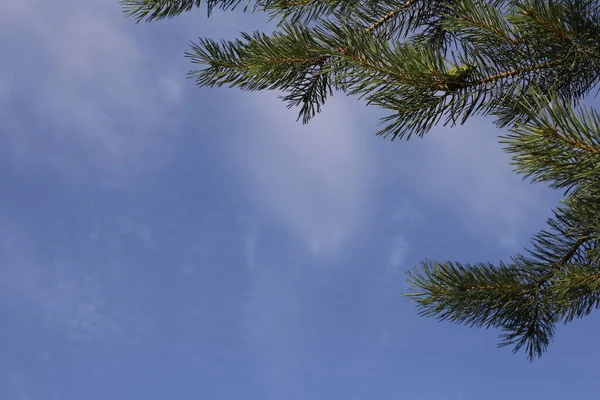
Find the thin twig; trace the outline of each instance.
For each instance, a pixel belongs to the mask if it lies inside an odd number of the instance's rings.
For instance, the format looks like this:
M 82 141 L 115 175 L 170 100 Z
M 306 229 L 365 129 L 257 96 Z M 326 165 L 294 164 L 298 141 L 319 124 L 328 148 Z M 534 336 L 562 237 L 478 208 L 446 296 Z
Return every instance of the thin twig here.
M 366 29 L 366 33 L 371 33 L 396 16 L 398 13 L 414 4 L 417 0 L 408 0 L 403 4 L 397 7 L 381 18 Z

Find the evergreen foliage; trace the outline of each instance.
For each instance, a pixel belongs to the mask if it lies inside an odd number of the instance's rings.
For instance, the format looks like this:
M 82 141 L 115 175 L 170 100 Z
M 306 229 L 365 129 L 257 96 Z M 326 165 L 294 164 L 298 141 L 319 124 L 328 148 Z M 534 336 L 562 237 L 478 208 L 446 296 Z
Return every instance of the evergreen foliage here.
M 511 345 L 516 352 L 523 347 L 530 359 L 541 356 L 554 336 L 556 324 L 585 316 L 600 306 L 600 117 L 596 111 L 579 104 L 598 84 L 600 76 L 600 11 L 596 0 L 204 0 L 120 0 L 125 14 L 139 22 L 170 18 L 204 5 L 210 14 L 214 9 L 265 12 L 278 21 L 277 30 L 270 35 L 260 32 L 244 33 L 234 42 L 200 38 L 185 55 L 200 68 L 189 73 L 199 86 L 228 86 L 248 90 L 279 90 L 290 107 L 299 107 L 299 118 L 306 124 L 336 91 L 358 96 L 388 111 L 377 134 L 394 139 L 425 135 L 435 124 L 462 124 L 473 114 L 494 116 L 496 125 L 509 130 L 500 140 L 511 157 L 516 171 L 533 182 L 546 182 L 550 187 L 564 190 L 565 198 L 548 221 L 548 228 L 533 237 L 530 249 L 513 257 L 510 262 L 469 264 L 427 261 L 408 275 L 414 291 L 410 295 L 416 302 L 421 314 L 472 326 L 497 328 L 503 331 L 501 345 Z

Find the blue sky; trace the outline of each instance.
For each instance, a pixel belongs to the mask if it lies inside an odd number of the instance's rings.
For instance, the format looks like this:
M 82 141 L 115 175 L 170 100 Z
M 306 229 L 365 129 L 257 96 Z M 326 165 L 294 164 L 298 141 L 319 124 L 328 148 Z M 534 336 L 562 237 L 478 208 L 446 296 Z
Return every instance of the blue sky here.
M 314 121 L 303 127 L 274 93 L 247 93 L 232 89 L 200 89 L 184 76 L 191 67 L 182 56 L 195 37 L 235 38 L 240 30 L 269 29 L 263 16 L 219 12 L 207 20 L 203 9 L 170 21 L 136 26 L 121 16 L 117 0 L 77 1 L 7 0 L 0 15 L 0 245 L 0 398 L 9 400 L 180 399 L 417 399 L 429 400 L 598 398 L 600 390 L 595 370 L 597 315 L 560 328 L 547 356 L 530 365 L 523 355 L 496 348 L 497 332 L 471 329 L 417 317 L 415 308 L 399 294 L 407 290 L 403 273 L 424 258 L 475 261 L 506 259 L 526 244 L 530 235 L 542 226 L 558 196 L 541 186 L 531 186 L 512 173 L 489 119 L 475 119 L 456 129 L 435 128 L 426 138 L 391 143 L 374 136 L 380 111 L 336 95 Z

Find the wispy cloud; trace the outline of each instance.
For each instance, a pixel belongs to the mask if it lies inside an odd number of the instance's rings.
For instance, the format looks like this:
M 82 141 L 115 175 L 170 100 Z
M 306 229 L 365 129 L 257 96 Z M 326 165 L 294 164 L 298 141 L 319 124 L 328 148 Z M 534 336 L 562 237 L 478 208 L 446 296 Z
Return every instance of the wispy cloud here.
M 51 332 L 81 351 L 96 352 L 103 346 L 110 347 L 136 343 L 152 334 L 148 330 L 149 325 L 140 312 L 143 305 L 138 297 L 144 297 L 143 291 L 129 291 L 125 285 L 131 279 L 124 279 L 124 273 L 118 260 L 105 257 L 98 258 L 92 253 L 83 261 L 70 254 L 55 252 L 48 254 L 40 250 L 39 244 L 31 240 L 29 236 L 16 226 L 4 226 L 0 231 L 0 302 L 14 312 L 25 317 L 32 325 Z
M 523 241 L 523 231 L 534 222 L 539 222 L 543 219 L 551 205 L 547 191 L 541 185 L 531 186 L 510 170 L 509 157 L 504 152 L 496 137 L 503 132 L 493 126 L 490 118 L 482 118 L 474 117 L 464 126 L 452 128 L 446 127 L 436 127 L 422 139 L 416 138 L 407 143 L 398 144 L 409 149 L 402 149 L 404 157 L 400 159 L 393 159 L 390 163 L 398 172 L 398 179 L 411 189 L 412 193 L 425 199 L 431 206 L 442 207 L 444 211 L 459 216 L 463 223 L 458 229 L 462 230 L 466 229 L 495 238 L 497 246 L 515 247 Z
M 373 298 L 374 302 L 378 303 L 382 300 L 386 302 L 397 298 L 402 291 L 408 289 L 405 273 L 413 265 L 407 265 L 407 260 L 414 244 L 410 242 L 410 238 L 414 231 L 423 222 L 423 217 L 417 207 L 410 201 L 406 198 L 400 199 L 400 205 L 392 214 L 390 219 L 394 225 L 392 231 L 387 239 L 389 251 L 387 260 L 381 263 L 381 268 L 375 269 L 373 273 L 377 276 L 375 285 L 370 294 Z M 370 311 L 374 316 L 382 314 L 376 310 Z M 376 307 L 382 307 L 379 303 Z M 376 323 L 382 323 L 381 320 Z
M 390 259 L 390 265 L 394 268 L 400 267 L 404 259 L 409 247 L 407 242 L 403 236 L 400 236 L 395 239 L 395 243 L 391 252 Z
M 238 223 L 241 227 L 241 231 L 243 232 L 242 239 L 242 247 L 241 251 L 245 261 L 246 265 L 250 270 L 254 269 L 256 261 L 256 253 L 258 242 L 258 228 L 256 220 L 252 218 L 244 216 L 238 217 Z
M 243 178 L 248 181 L 248 188 L 257 206 L 271 215 L 277 222 L 281 222 L 316 255 L 334 254 L 362 223 L 372 195 L 370 179 L 374 169 L 372 149 L 364 144 L 369 138 L 357 129 L 357 121 L 347 100 L 335 98 L 326 105 L 326 110 L 309 124 L 304 126 L 296 121 L 295 109 L 286 112 L 285 106 L 272 92 L 250 96 L 242 96 L 244 103 L 240 105 L 246 113 L 254 116 L 251 120 L 254 125 L 251 136 L 245 131 L 237 132 L 233 146 Z
M 410 229 L 415 227 L 423 221 L 423 216 L 419 210 L 406 198 L 404 198 L 399 201 L 390 218 L 393 223 L 402 227 Z
M 410 248 L 409 240 L 406 238 L 410 236 L 411 231 L 423 222 L 423 216 L 416 206 L 410 202 L 406 197 L 399 201 L 398 205 L 391 215 L 390 220 L 393 226 L 394 235 L 392 239 L 392 248 L 390 255 L 389 266 L 387 272 L 391 276 L 386 278 L 398 279 L 399 271 L 403 271 L 407 268 L 404 264 L 406 256 L 409 252 Z
M 253 357 L 256 363 L 258 380 L 271 392 L 274 398 L 297 398 L 297 380 L 294 373 L 302 357 L 302 353 L 298 351 L 302 333 L 301 323 L 303 310 L 301 304 L 298 288 L 282 277 L 281 272 L 272 269 L 254 275 L 245 308 L 245 312 L 242 322 L 244 342 L 248 351 Z
M 153 247 L 157 245 L 155 235 L 151 226 L 147 223 L 137 222 L 130 218 L 125 216 L 120 218 L 118 229 L 116 237 L 121 238 L 124 236 L 130 236 L 134 238 L 148 248 Z
M 29 384 L 27 380 L 25 375 L 22 370 L 17 370 L 12 373 L 9 378 L 10 390 L 12 396 L 10 400 L 31 400 L 33 399 L 30 394 Z
M 83 3 L 71 0 L 49 3 L 38 0 L 27 0 L 7 3 L 0 18 L 0 52 L 12 55 L 0 61 L 0 75 L 11 77 L 0 85 L 0 100 L 9 103 L 0 113 L 3 123 L 5 145 L 15 159 L 49 165 L 71 176 L 101 175 L 110 181 L 160 162 L 167 155 L 170 126 L 169 112 L 182 100 L 180 83 L 184 76 L 171 77 L 167 73 L 170 64 L 164 62 L 162 72 L 148 67 L 153 60 L 128 33 L 117 2 Z
M 509 156 L 504 152 L 496 137 L 503 132 L 491 125 L 490 120 L 475 119 L 460 129 L 438 129 L 433 134 L 430 144 L 435 149 L 425 161 L 426 174 L 431 177 L 429 188 L 436 192 L 438 198 L 462 211 L 467 217 L 470 225 L 486 229 L 498 237 L 499 244 L 513 246 L 522 241 L 520 235 L 523 228 L 531 223 L 530 218 L 547 214 L 550 207 L 544 196 L 541 186 L 533 187 L 511 171 Z M 442 198 L 442 193 L 448 194 Z
M 273 258 L 269 257 L 270 261 L 266 261 L 258 257 L 258 228 L 254 219 L 244 217 L 241 232 L 242 244 L 241 251 L 246 263 L 249 287 L 244 297 L 241 325 L 242 342 L 255 361 L 258 380 L 272 398 L 281 398 L 298 399 L 302 398 L 298 380 L 295 373 L 298 366 L 302 361 L 303 355 L 300 349 L 302 340 L 304 314 L 308 312 L 302 293 L 307 281 L 307 271 L 302 271 L 297 268 L 297 264 L 289 261 L 284 265 L 273 263 Z M 309 280 L 314 284 L 314 278 Z
M 11 246 L 2 246 L 2 257 L 0 267 L 0 275 L 2 279 L 0 286 L 0 292 L 3 303 L 11 306 L 16 312 L 26 315 L 37 324 L 64 334 L 67 338 L 76 342 L 86 341 L 90 339 L 94 341 L 109 334 L 115 329 L 114 322 L 105 315 L 105 299 L 100 289 L 97 275 L 84 273 L 79 269 L 60 261 L 51 261 L 41 265 L 29 254 L 35 254 L 35 249 L 22 237 L 18 240 L 6 240 Z

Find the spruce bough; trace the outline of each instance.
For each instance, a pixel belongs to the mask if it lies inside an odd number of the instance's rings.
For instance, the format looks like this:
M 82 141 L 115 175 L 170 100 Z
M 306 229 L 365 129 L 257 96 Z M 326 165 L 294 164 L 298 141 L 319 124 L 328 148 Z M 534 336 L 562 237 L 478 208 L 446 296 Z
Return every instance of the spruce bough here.
M 534 182 L 543 182 L 564 192 L 564 198 L 547 222 L 548 228 L 533 236 L 530 249 L 511 258 L 510 262 L 465 264 L 454 262 L 425 261 L 408 276 L 413 289 L 410 295 L 422 315 L 478 327 L 501 329 L 501 345 L 512 345 L 515 352 L 523 348 L 530 359 L 541 356 L 551 342 L 557 324 L 585 316 L 600 306 L 600 115 L 593 109 L 579 105 L 581 100 L 597 86 L 600 78 L 600 11 L 596 0 L 254 0 L 121 0 L 124 13 L 139 22 L 165 19 L 202 6 L 210 13 L 216 9 L 266 12 L 279 22 L 274 33 L 244 33 L 235 41 L 217 41 L 201 37 L 185 56 L 202 68 L 189 73 L 199 86 L 228 86 L 248 90 L 279 90 L 290 107 L 299 107 L 299 118 L 306 124 L 336 90 L 359 97 L 388 111 L 377 134 L 393 139 L 424 135 L 436 124 L 463 124 L 472 114 L 494 116 L 496 125 L 509 131 L 500 141 L 511 156 L 515 171 Z

